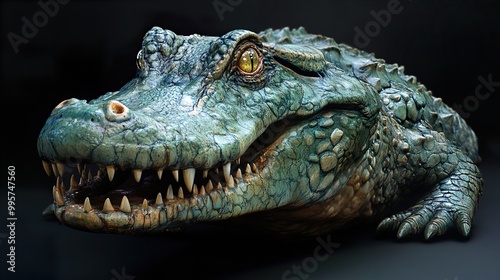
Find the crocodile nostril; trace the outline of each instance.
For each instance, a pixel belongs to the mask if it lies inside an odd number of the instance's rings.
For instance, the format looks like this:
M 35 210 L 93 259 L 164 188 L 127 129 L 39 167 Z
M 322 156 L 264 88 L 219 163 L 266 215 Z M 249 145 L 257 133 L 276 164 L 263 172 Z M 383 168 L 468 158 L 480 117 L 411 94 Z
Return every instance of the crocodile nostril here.
M 109 105 L 110 110 L 115 114 L 117 115 L 124 114 L 127 109 L 124 105 L 117 101 L 111 101 Z
M 61 102 L 57 105 L 56 105 L 55 109 L 58 109 L 62 107 L 68 103 L 70 99 L 67 99 Z
M 130 118 L 129 113 L 129 109 L 124 105 L 118 101 L 114 100 L 111 100 L 108 104 L 106 110 L 106 118 L 111 121 L 121 121 L 126 120 Z

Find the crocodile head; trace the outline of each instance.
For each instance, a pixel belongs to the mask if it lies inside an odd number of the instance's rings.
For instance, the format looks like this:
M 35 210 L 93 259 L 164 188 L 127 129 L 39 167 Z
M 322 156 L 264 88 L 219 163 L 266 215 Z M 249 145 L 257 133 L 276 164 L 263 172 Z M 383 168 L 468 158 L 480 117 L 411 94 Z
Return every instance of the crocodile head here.
M 109 92 L 92 101 L 67 99 L 54 108 L 39 136 L 37 146 L 46 172 L 56 177 L 52 191 L 55 200 L 50 209 L 62 223 L 72 227 L 98 232 L 127 233 L 161 232 L 175 229 L 194 222 L 217 221 L 272 209 L 301 209 L 280 216 L 280 220 L 297 220 L 312 215 L 319 218 L 322 214 L 309 210 L 309 205 L 330 199 L 339 189 L 339 183 L 332 183 L 341 170 L 365 151 L 369 128 L 380 105 L 373 87 L 347 73 L 332 61 L 333 54 L 326 55 L 325 50 L 338 47 L 333 40 L 307 33 L 302 29 L 267 30 L 259 34 L 244 30 L 236 30 L 219 37 L 177 35 L 170 31 L 154 27 L 145 36 L 137 58 L 137 76 L 116 92 Z M 314 159 L 310 154 L 319 154 L 320 145 L 333 150 L 328 156 Z

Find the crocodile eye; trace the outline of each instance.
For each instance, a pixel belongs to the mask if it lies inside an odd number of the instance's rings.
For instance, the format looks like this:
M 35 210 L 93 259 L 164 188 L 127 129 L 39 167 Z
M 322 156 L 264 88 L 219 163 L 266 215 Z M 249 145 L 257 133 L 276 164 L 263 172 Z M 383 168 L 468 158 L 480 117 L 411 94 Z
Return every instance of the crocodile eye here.
M 136 59 L 136 65 L 138 69 L 144 69 L 145 67 L 145 62 L 143 58 L 142 52 L 142 48 L 137 54 Z
M 250 73 L 254 72 L 259 67 L 260 61 L 260 57 L 256 50 L 254 48 L 250 47 L 249 47 L 242 53 L 238 60 L 237 64 L 238 66 L 243 72 Z

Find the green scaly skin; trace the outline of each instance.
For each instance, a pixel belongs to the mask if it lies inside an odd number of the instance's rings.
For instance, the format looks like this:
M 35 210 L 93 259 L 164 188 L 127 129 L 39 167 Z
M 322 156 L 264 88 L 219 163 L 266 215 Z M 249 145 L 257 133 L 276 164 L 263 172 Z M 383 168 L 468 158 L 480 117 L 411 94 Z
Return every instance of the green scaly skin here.
M 53 189 L 54 202 L 49 209 L 63 224 L 84 230 L 113 233 L 141 233 L 170 231 L 192 223 L 226 220 L 239 220 L 280 233 L 318 235 L 346 227 L 357 222 L 384 218 L 401 200 L 411 197 L 416 201 L 412 208 L 382 219 L 378 231 L 396 231 L 399 238 L 423 233 L 427 239 L 455 228 L 464 236 L 468 235 L 479 198 L 482 179 L 476 164 L 479 160 L 475 134 L 459 116 L 413 77 L 403 74 L 403 68 L 323 36 L 309 34 L 303 29 L 266 30 L 258 34 L 244 30 L 232 31 L 221 37 L 181 36 L 155 26 L 146 34 L 137 60 L 138 70 L 136 77 L 117 92 L 110 92 L 92 101 L 69 99 L 60 103 L 52 112 L 39 136 L 38 150 L 47 172 L 59 177 Z M 249 72 L 239 65 L 249 47 L 256 55 Z

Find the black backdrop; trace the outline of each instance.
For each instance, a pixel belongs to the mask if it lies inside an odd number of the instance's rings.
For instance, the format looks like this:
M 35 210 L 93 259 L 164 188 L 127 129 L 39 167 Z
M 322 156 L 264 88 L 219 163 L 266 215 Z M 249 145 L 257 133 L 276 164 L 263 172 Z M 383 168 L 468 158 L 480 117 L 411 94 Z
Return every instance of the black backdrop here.
M 311 33 L 317 33 L 332 37 L 337 41 L 360 47 L 389 62 L 405 66 L 407 74 L 414 75 L 446 103 L 454 107 L 461 106 L 462 114 L 477 133 L 485 173 L 496 176 L 500 155 L 498 113 L 500 85 L 499 56 L 500 34 L 500 1 L 317 1 L 263 1 L 235 0 L 187 1 L 111 1 L 43 0 L 38 1 L 2 1 L 1 6 L 1 101 L 3 112 L 4 166 L 14 165 L 16 169 L 19 215 L 24 215 L 16 230 L 18 241 L 18 274 L 5 274 L 6 239 L 1 239 L 2 276 L 17 276 L 19 280 L 36 273 L 40 279 L 66 279 L 70 275 L 76 279 L 112 279 L 123 266 L 138 279 L 150 279 L 157 272 L 192 276 L 202 273 L 208 277 L 263 277 L 280 278 L 283 271 L 295 264 L 299 264 L 312 253 L 317 243 L 293 246 L 271 242 L 253 246 L 252 236 L 244 235 L 247 241 L 209 231 L 207 242 L 189 243 L 185 238 L 152 240 L 139 237 L 116 237 L 78 232 L 41 219 L 38 213 L 51 201 L 50 188 L 51 181 L 44 175 L 36 149 L 37 136 L 52 108 L 62 100 L 73 97 L 90 100 L 108 91 L 117 90 L 135 75 L 135 58 L 145 32 L 155 25 L 167 28 L 180 35 L 197 34 L 219 36 L 232 29 L 241 28 L 258 31 L 268 28 L 296 27 L 303 26 Z M 371 274 L 371 278 L 440 279 L 471 279 L 480 274 L 499 277 L 499 269 L 490 264 L 500 260 L 498 253 L 491 252 L 491 245 L 498 245 L 498 226 L 495 237 L 483 244 L 442 241 L 439 245 L 416 242 L 400 244 L 372 239 L 370 231 L 358 238 L 373 247 L 356 246 L 358 239 L 344 241 L 342 249 L 307 275 L 314 279 L 325 277 L 340 278 L 347 275 L 363 277 L 363 268 L 376 269 L 379 274 Z M 494 204 L 482 218 L 486 225 L 500 211 Z M 1 214 L 5 215 L 7 191 L 1 190 Z M 476 267 L 465 267 L 482 255 L 488 256 Z M 439 257 L 433 251 L 448 248 L 451 252 Z M 395 263 L 407 264 L 399 270 L 390 272 Z M 121 242 L 130 242 L 131 250 L 119 247 Z M 493 202 L 499 196 L 497 192 L 484 200 Z M 494 179 L 490 179 L 485 186 L 498 187 Z M 101 252 L 108 246 L 115 252 Z M 243 241 L 244 245 L 227 243 Z M 473 246 L 460 251 L 461 246 Z M 389 251 L 396 257 L 386 257 Z

